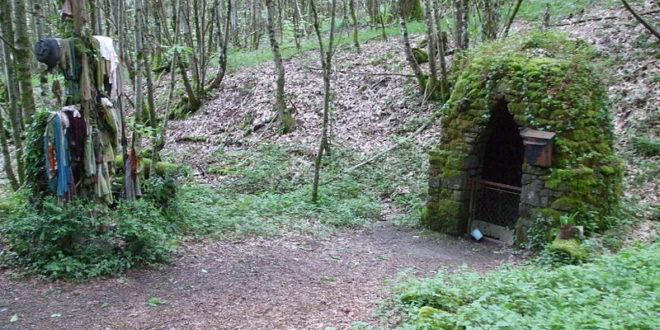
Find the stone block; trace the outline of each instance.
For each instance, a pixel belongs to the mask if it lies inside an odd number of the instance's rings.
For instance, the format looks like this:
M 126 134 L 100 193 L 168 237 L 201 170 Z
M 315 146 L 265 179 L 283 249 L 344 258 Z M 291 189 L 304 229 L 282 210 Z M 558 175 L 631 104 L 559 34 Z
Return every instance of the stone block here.
M 480 167 L 480 160 L 478 156 L 476 155 L 469 155 L 465 160 L 465 167 L 468 169 L 472 168 L 476 168 Z
M 541 207 L 545 208 L 550 206 L 551 204 L 550 198 L 546 196 L 541 196 L 540 201 L 540 207 Z
M 539 207 L 541 206 L 541 202 L 539 194 L 537 189 L 527 189 L 523 188 L 523 190 L 521 194 L 521 201 L 534 207 Z
M 462 172 L 461 174 L 450 177 L 443 180 L 442 181 L 442 187 L 443 187 L 454 190 L 458 190 L 465 189 L 467 186 L 469 181 L 467 173 Z
M 536 175 L 539 176 L 543 176 L 549 174 L 549 170 L 544 168 L 538 167 L 536 166 L 526 165 L 524 166 L 523 167 L 523 173 Z

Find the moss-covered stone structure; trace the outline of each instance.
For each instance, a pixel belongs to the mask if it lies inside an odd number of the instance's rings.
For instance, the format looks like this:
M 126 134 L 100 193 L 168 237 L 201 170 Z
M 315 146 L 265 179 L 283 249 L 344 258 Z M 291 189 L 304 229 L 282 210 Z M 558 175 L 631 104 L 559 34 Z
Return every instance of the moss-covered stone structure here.
M 576 224 L 584 226 L 588 233 L 608 228 L 608 218 L 617 208 L 621 192 L 624 167 L 613 151 L 614 136 L 605 90 L 593 65 L 598 55 L 582 41 L 570 41 L 562 34 L 537 33 L 486 45 L 467 56 L 457 79 L 453 93 L 443 113 L 441 143 L 430 154 L 429 198 L 422 216 L 423 223 L 431 229 L 457 235 L 466 233 L 475 217 L 475 205 L 482 204 L 488 206 L 483 214 L 514 218 L 508 225 L 515 241 L 524 242 L 530 227 L 552 239 L 552 228 L 557 227 L 562 215 L 575 215 Z M 530 131 L 555 137 L 550 141 L 551 163 L 540 166 L 531 159 L 537 144 L 524 138 L 521 133 Z M 518 199 L 508 205 L 487 205 L 498 201 L 478 200 L 490 197 L 483 194 L 483 182 L 495 183 L 496 194 L 509 193 Z

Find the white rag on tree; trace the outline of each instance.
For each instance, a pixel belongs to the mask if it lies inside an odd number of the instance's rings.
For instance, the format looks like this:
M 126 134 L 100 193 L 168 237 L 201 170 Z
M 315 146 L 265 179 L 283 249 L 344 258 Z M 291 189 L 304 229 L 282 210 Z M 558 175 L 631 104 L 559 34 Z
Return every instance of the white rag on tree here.
M 105 60 L 109 61 L 109 70 L 112 87 L 110 98 L 116 100 L 118 96 L 119 80 L 119 57 L 116 52 L 114 46 L 113 41 L 110 37 L 104 36 L 92 36 L 99 42 L 101 55 Z

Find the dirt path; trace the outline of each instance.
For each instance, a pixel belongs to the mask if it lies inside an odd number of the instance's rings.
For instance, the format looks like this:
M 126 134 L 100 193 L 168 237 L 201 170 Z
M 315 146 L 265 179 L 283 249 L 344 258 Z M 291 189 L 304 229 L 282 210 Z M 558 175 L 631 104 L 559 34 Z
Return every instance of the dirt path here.
M 100 329 L 128 328 L 133 329 L 283 329 L 302 329 L 349 328 L 354 321 L 376 323 L 373 314 L 380 299 L 386 295 L 383 289 L 402 271 L 409 269 L 419 276 L 429 276 L 440 267 L 456 267 L 465 264 L 481 271 L 491 269 L 504 262 L 516 260 L 507 249 L 493 243 L 474 243 L 467 240 L 425 235 L 420 231 L 400 230 L 385 223 L 379 223 L 373 230 L 366 232 L 345 231 L 323 239 L 311 238 L 253 239 L 241 242 L 200 243 L 184 248 L 171 264 L 156 268 L 131 271 L 123 278 L 95 280 L 83 284 L 55 283 L 33 280 L 10 280 L 7 273 L 0 277 L 0 328 L 15 329 L 33 328 Z M 149 306 L 148 301 L 155 297 L 163 305 Z M 11 323 L 10 319 L 16 313 L 20 320 Z

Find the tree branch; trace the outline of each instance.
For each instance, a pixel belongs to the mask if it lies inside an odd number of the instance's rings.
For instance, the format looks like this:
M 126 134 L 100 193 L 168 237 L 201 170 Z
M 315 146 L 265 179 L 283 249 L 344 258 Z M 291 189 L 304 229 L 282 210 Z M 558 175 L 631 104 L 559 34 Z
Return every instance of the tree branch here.
M 580 24 L 593 21 L 610 20 L 616 19 L 620 19 L 623 17 L 619 16 L 608 16 L 604 17 L 590 18 L 578 20 L 573 22 L 565 23 L 550 25 L 550 27 L 555 27 L 568 26 L 578 24 Z M 656 10 L 653 10 L 641 13 L 638 14 L 642 16 L 647 15 L 648 15 L 660 12 L 660 9 Z
M 660 32 L 657 30 L 649 23 L 643 18 L 630 6 L 626 0 L 622 0 L 622 2 L 627 10 L 648 30 L 657 38 L 660 39 Z
M 2 40 L 5 44 L 6 45 L 11 48 L 15 53 L 16 49 L 11 43 L 9 43 L 1 34 L 0 36 L 0 40 Z
M 345 71 L 339 70 L 335 70 L 335 72 L 345 74 L 357 75 L 374 76 L 392 76 L 411 77 L 415 77 L 415 75 L 408 74 L 392 73 L 377 73 L 359 72 Z M 314 71 L 323 71 L 323 69 L 321 68 L 312 67 L 308 66 L 305 66 L 306 69 Z

